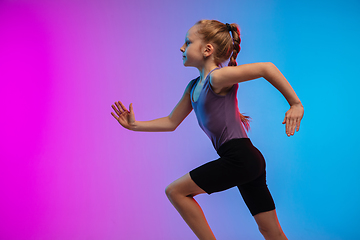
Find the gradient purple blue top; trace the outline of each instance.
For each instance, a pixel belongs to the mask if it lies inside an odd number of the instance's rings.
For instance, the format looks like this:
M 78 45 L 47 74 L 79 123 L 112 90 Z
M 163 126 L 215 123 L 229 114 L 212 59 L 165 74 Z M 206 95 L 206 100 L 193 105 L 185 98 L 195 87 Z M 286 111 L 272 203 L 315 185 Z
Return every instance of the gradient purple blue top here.
M 204 81 L 202 89 L 199 95 L 198 99 L 194 99 L 194 90 L 197 82 L 199 81 L 200 77 L 196 79 L 192 80 L 192 88 L 190 94 L 191 98 L 191 102 L 200 126 L 210 139 L 211 139 L 212 143 L 216 150 L 224 143 L 235 138 L 247 138 L 247 134 L 241 121 L 237 97 L 238 84 L 234 84 L 230 91 L 224 96 L 216 94 L 212 89 L 209 81 L 211 72 L 217 69 L 213 69 L 207 76 Z

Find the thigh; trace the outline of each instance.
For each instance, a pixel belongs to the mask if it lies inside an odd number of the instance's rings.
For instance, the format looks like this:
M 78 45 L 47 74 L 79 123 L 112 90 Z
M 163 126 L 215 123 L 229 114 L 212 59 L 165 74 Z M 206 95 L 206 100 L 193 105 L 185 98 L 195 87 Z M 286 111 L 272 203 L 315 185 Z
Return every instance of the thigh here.
M 275 209 L 275 205 L 272 197 L 266 183 L 266 171 L 255 180 L 248 183 L 241 185 L 237 186 L 248 208 L 253 216 L 259 213 L 270 211 Z
M 226 190 L 233 187 L 237 185 L 238 181 L 238 178 L 243 176 L 239 170 L 235 168 L 230 164 L 222 158 L 211 161 L 198 167 L 194 169 L 189 173 L 193 181 L 202 189 L 209 194 Z
M 189 173 L 186 174 L 173 182 L 166 188 L 166 192 L 175 192 L 176 194 L 180 194 L 186 196 L 194 196 L 203 193 L 205 193 L 205 191 L 198 186 L 191 178 Z
M 251 182 L 265 172 L 265 161 L 260 152 L 252 145 L 237 149 L 230 149 L 227 153 L 216 160 L 211 161 L 194 169 L 189 173 L 194 182 L 209 194 L 226 190 L 230 188 Z

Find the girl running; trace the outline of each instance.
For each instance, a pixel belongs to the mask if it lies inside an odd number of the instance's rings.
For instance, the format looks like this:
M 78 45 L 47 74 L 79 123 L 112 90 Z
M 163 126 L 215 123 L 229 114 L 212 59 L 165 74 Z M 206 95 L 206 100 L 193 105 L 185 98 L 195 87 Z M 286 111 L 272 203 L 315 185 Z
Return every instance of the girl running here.
M 204 240 L 212 240 L 216 239 L 208 224 L 200 207 L 194 199 L 196 195 L 203 193 L 209 194 L 225 190 L 237 186 L 250 212 L 255 219 L 264 238 L 268 240 L 280 240 L 287 239 L 278 221 L 274 202 L 266 184 L 265 160 L 257 148 L 253 146 L 246 133 L 249 127 L 248 117 L 239 113 L 237 95 L 238 83 L 263 77 L 282 93 L 290 105 L 290 109 L 286 112 L 284 120 L 286 135 L 290 136 L 299 130 L 300 124 L 304 111 L 301 102 L 287 80 L 273 63 L 266 62 L 254 63 L 237 66 L 236 58 L 240 50 L 240 33 L 237 24 L 224 24 L 215 20 L 201 20 L 188 30 L 184 44 L 180 49 L 183 55 L 183 62 L 184 66 L 196 67 L 199 71 L 199 77 L 189 82 L 182 97 L 169 116 L 149 121 L 136 121 L 132 105 L 129 106 L 129 110 L 119 101 L 112 105 L 113 110 L 112 115 L 124 128 L 135 131 L 174 131 L 193 109 L 197 117 L 199 125 L 209 137 L 220 158 L 205 164 L 193 170 L 171 183 L 165 190 L 167 197 L 199 239 Z M 228 67 L 222 67 L 223 62 L 229 60 Z

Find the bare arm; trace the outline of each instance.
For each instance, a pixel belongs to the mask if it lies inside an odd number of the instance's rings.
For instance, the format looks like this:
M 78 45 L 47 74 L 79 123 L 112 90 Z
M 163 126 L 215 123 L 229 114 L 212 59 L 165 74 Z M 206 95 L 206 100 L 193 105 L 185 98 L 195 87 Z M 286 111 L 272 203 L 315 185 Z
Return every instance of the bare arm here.
M 281 92 L 288 102 L 290 106 L 292 106 L 296 104 L 301 104 L 300 100 L 291 86 L 287 80 L 274 64 L 270 63 L 267 63 L 263 72 L 264 76 L 263 77 L 277 89 Z
M 286 112 L 283 124 L 286 124 L 286 134 L 289 136 L 294 134 L 295 130 L 298 131 L 300 126 L 300 122 L 303 116 L 304 111 L 300 100 L 291 86 L 287 80 L 274 64 L 267 62 L 259 63 L 246 64 L 238 66 L 232 67 L 225 67 L 213 72 L 211 78 L 211 83 L 213 87 L 219 89 L 229 87 L 237 83 L 251 80 L 263 77 L 277 89 L 281 92 L 288 102 L 290 106 L 290 110 Z
M 190 99 L 190 82 L 187 87 L 182 97 L 169 116 L 148 121 L 136 121 L 135 118 L 132 106 L 130 103 L 129 112 L 120 101 L 115 103 L 112 107 L 116 113 L 111 113 L 118 122 L 125 128 L 135 131 L 159 132 L 174 131 L 180 124 L 189 114 L 192 110 L 192 107 Z
M 214 88 L 218 88 L 218 89 L 230 87 L 237 83 L 243 82 L 259 78 L 264 77 L 267 66 L 272 63 L 261 62 L 259 63 L 244 64 L 237 66 L 230 66 L 222 68 L 216 71 L 212 72 L 211 77 L 211 84 Z
M 293 89 L 290 84 L 283 75 L 274 64 L 268 63 L 265 68 L 264 74 L 264 78 L 268 81 L 277 89 L 281 92 L 288 102 L 291 108 L 286 112 L 284 120 L 282 123 L 286 125 L 286 134 L 289 136 L 294 135 L 295 131 L 299 131 L 301 121 L 303 117 L 304 111 L 303 105 Z

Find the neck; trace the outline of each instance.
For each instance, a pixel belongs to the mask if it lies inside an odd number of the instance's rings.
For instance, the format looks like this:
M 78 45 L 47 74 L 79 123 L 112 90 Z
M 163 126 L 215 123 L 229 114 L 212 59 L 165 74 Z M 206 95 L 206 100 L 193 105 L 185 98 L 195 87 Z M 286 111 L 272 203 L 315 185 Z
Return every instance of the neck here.
M 204 80 L 209 73 L 209 72 L 218 67 L 215 63 L 208 63 L 203 66 L 198 68 L 200 76 L 200 81 Z

